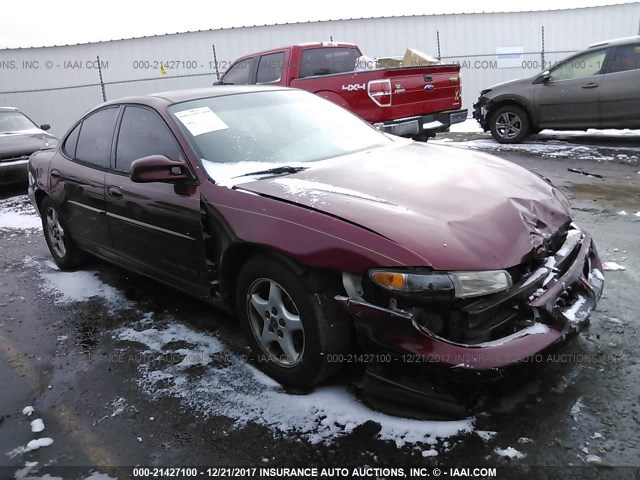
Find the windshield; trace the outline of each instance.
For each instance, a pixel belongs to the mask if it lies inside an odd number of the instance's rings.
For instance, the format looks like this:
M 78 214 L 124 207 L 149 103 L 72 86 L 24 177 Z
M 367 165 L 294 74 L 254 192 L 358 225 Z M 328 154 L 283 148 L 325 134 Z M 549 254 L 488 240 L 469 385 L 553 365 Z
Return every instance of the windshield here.
M 17 111 L 0 111 L 0 133 L 15 132 L 26 130 L 30 130 L 38 127 L 23 114 Z
M 278 90 L 274 91 L 260 91 L 194 100 L 171 106 L 169 110 L 203 162 L 205 168 L 212 178 L 216 181 L 215 171 L 229 171 L 230 167 L 236 175 L 280 166 L 297 164 L 335 157 L 392 143 L 388 138 L 352 114 L 328 101 L 306 92 Z M 247 170 L 238 168 L 240 163 L 247 166 Z

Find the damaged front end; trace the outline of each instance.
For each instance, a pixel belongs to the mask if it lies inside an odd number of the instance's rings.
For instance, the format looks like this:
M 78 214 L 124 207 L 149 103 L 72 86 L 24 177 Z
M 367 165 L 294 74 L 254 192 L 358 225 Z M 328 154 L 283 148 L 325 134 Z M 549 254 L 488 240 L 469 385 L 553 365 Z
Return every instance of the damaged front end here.
M 415 407 L 457 416 L 465 415 L 474 409 L 474 399 L 464 397 L 470 385 L 494 384 L 520 370 L 542 353 L 562 344 L 584 328 L 602 293 L 604 282 L 600 260 L 591 237 L 571 223 L 550 238 L 545 249 L 538 248 L 521 264 L 507 270 L 511 280 L 509 287 L 483 296 L 451 294 L 446 285 L 438 285 L 422 294 L 397 293 L 381 287 L 368 276 L 359 283 L 347 274 L 344 283 L 348 296 L 335 297 L 354 319 L 363 351 L 383 353 L 391 361 L 367 365 L 365 385 L 369 394 L 395 402 L 401 401 Z

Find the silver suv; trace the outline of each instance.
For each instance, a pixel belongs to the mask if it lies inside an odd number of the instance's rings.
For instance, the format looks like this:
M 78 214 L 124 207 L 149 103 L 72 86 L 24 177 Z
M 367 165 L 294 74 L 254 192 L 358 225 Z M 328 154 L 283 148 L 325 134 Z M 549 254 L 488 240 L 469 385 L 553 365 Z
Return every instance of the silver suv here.
M 543 129 L 568 130 L 585 130 L 591 128 L 640 128 L 640 36 L 598 43 L 579 53 L 565 59 L 550 69 L 530 78 L 511 81 L 482 90 L 473 114 L 485 131 L 490 130 L 495 140 L 501 143 L 519 143 L 526 137 Z

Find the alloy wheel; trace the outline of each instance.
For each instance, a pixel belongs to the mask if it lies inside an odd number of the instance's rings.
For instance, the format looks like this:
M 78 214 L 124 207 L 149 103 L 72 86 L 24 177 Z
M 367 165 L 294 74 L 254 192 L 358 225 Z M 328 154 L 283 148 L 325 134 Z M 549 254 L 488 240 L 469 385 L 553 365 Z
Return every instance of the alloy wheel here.
M 47 229 L 52 248 L 58 257 L 64 257 L 67 251 L 65 243 L 65 231 L 61 224 L 57 213 L 54 208 L 50 208 L 47 210 L 46 219 Z
M 521 118 L 516 114 L 512 112 L 505 112 L 500 114 L 496 120 L 496 130 L 500 137 L 507 139 L 511 139 L 517 137 L 520 133 L 523 127 Z
M 302 359 L 305 343 L 304 330 L 297 307 L 283 287 L 273 280 L 265 278 L 259 278 L 252 283 L 247 294 L 247 312 L 252 332 L 263 350 L 268 356 L 270 360 L 279 366 L 288 368 L 296 366 Z

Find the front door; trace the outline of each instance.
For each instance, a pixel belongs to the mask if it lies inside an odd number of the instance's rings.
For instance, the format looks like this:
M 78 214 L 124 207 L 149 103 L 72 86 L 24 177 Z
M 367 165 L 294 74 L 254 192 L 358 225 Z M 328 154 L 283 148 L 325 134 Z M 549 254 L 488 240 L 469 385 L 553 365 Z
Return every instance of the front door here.
M 133 183 L 129 177 L 130 166 L 134 160 L 151 155 L 163 155 L 170 159 L 178 160 L 183 156 L 180 146 L 163 119 L 154 110 L 139 106 L 126 106 L 122 117 L 117 138 L 114 169 L 107 174 L 105 182 L 106 190 L 107 216 L 117 253 L 123 260 L 134 268 L 182 289 L 191 291 L 200 296 L 209 294 L 203 233 L 201 222 L 199 186 L 195 184 L 143 183 Z
M 535 104 L 538 108 L 539 128 L 571 128 L 582 129 L 599 127 L 599 98 L 601 90 L 603 77 L 602 72 L 608 49 L 602 48 L 577 55 L 566 60 L 551 70 L 548 82 L 535 85 Z

